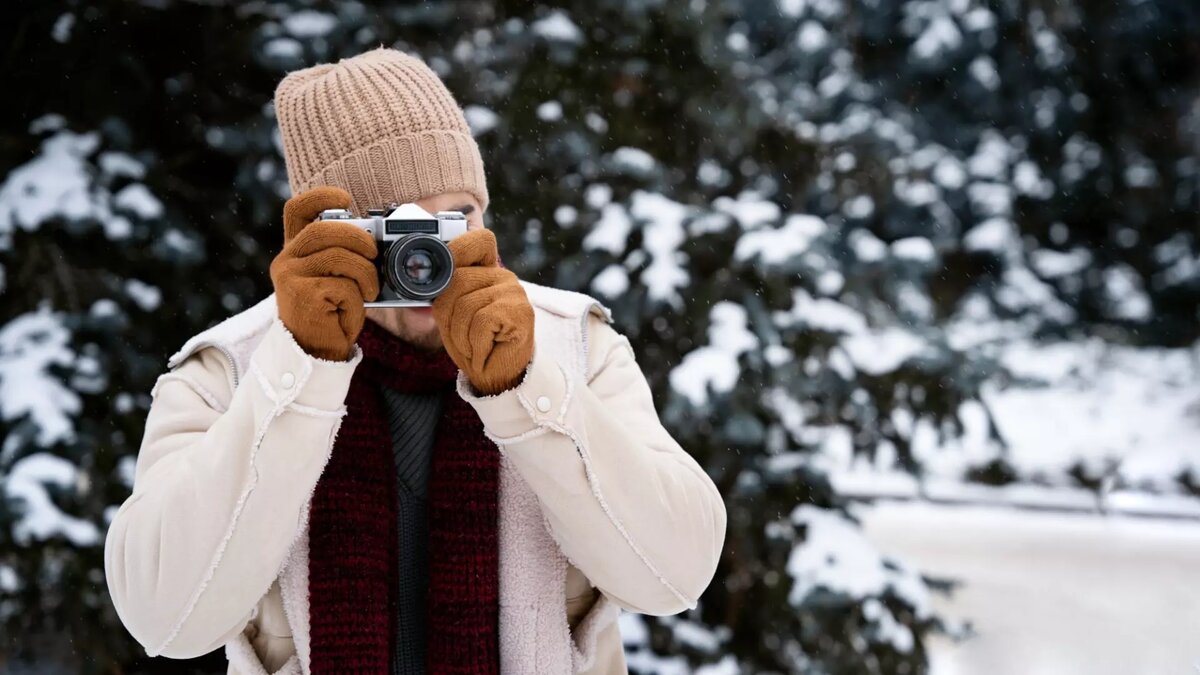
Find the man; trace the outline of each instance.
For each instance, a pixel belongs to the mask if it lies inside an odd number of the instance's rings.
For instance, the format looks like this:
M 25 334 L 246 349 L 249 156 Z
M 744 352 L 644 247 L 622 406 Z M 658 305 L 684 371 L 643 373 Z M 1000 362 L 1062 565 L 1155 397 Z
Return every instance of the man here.
M 224 646 L 232 673 L 625 673 L 626 669 L 616 618 L 619 609 L 666 616 L 694 606 L 714 574 L 725 531 L 725 508 L 711 480 L 663 429 L 628 341 L 613 330 L 607 310 L 585 295 L 524 283 L 498 264 L 496 241 L 481 219 L 488 202 L 482 162 L 461 111 L 437 76 L 417 59 L 382 48 L 356 57 L 288 74 L 275 92 L 276 110 L 293 194 L 284 209 L 285 245 L 270 268 L 275 295 L 191 339 L 156 384 L 131 496 L 116 514 L 105 542 L 108 585 L 121 620 L 150 654 L 187 659 Z M 373 238 L 347 222 L 314 221 L 325 208 L 347 208 L 357 215 L 392 202 L 466 213 L 470 229 L 449 244 L 457 267 L 447 290 L 426 309 L 363 309 L 379 292 Z

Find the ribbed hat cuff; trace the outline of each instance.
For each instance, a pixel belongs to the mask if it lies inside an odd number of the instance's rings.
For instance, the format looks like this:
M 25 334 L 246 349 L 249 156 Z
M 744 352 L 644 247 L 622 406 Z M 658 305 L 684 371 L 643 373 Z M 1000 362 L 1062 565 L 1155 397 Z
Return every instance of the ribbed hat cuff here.
M 488 197 L 482 160 L 474 139 L 460 132 L 438 130 L 421 132 L 382 140 L 349 153 L 316 172 L 305 182 L 291 185 L 294 194 L 322 185 L 340 187 L 349 192 L 353 200 L 350 210 L 361 216 L 368 208 L 383 207 L 392 202 L 403 204 L 441 193 L 464 191 L 476 196 L 482 209 L 487 209 Z

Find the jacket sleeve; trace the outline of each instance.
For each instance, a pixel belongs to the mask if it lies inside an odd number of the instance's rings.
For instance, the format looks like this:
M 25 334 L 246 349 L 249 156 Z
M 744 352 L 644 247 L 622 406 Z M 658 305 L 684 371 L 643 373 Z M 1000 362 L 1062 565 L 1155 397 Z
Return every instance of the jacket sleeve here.
M 598 317 L 588 317 L 590 380 L 579 381 L 535 345 L 534 357 L 520 385 L 491 397 L 477 397 L 463 375 L 459 379 L 459 394 L 476 408 L 488 433 L 538 496 L 550 529 L 564 554 L 600 589 L 628 611 L 667 616 L 693 607 L 714 575 L 725 536 L 726 514 L 721 495 L 703 469 L 669 434 L 659 421 L 650 390 L 627 340 Z
M 252 355 L 248 370 L 234 390 L 227 359 L 218 349 L 203 348 L 157 381 L 138 458 L 133 493 L 115 515 L 107 535 L 105 553 L 106 580 L 119 617 L 149 655 L 189 659 L 220 647 L 244 628 L 259 600 L 270 588 L 307 516 L 308 499 L 324 467 L 345 410 L 344 401 L 359 353 L 347 362 L 322 361 L 306 354 L 277 319 Z

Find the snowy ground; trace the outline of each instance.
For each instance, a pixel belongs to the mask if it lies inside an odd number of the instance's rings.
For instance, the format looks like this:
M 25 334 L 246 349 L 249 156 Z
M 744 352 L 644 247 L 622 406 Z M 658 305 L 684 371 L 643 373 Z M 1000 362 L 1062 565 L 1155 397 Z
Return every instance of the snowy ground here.
M 866 536 L 877 548 L 925 574 L 963 582 L 953 596 L 933 599 L 942 616 L 971 623 L 975 636 L 958 643 L 942 638 L 932 644 L 933 675 L 1076 673 L 1101 674 L 1200 673 L 1200 501 L 1181 483 L 1181 476 L 1200 477 L 1200 344 L 1188 349 L 1132 349 L 1090 339 L 1046 345 L 1002 337 L 998 324 L 961 325 L 952 334 L 960 343 L 985 347 L 1019 378 L 1009 386 L 985 385 L 982 405 L 970 404 L 961 411 L 966 433 L 948 443 L 920 421 L 912 425 L 913 450 L 928 472 L 922 482 L 882 463 L 869 463 L 827 444 L 825 457 L 839 493 L 876 502 L 860 508 Z M 998 457 L 1014 469 L 1016 483 L 998 488 L 963 481 L 966 470 Z M 1002 449 L 987 440 L 988 411 L 1007 445 Z M 1100 491 L 1083 488 L 1071 473 L 1099 481 Z
M 925 573 L 965 581 L 952 597 L 935 600 L 942 614 L 972 623 L 976 636 L 957 644 L 943 638 L 933 644 L 933 675 L 1025 675 L 1083 673 L 1123 675 L 1200 672 L 1200 520 L 1188 518 L 1153 518 L 1024 510 L 1010 507 L 942 505 L 920 502 L 879 501 L 859 510 L 867 536 L 883 553 L 893 555 Z
M 1072 471 L 1119 489 L 1158 494 L 1186 494 L 1179 477 L 1190 474 L 1194 482 L 1200 478 L 1200 345 L 1179 349 L 1133 348 L 1110 345 L 1096 338 L 1038 346 L 1021 339 L 991 343 L 979 334 L 968 340 L 958 331 L 958 339 L 979 345 L 1007 365 L 1019 381 L 1005 386 L 990 382 L 983 387 L 983 406 L 972 401 L 959 410 L 965 428 L 960 438 L 942 439 L 931 423 L 905 413 L 892 421 L 910 434 L 913 452 L 924 468 L 928 481 L 961 482 L 967 470 L 1001 457 L 1012 468 L 1017 482 L 1062 487 L 1078 486 Z M 886 491 L 897 483 L 914 482 L 911 476 L 897 468 L 890 453 L 881 452 L 874 463 L 853 454 L 848 430 L 831 427 L 823 443 L 820 461 L 838 483 L 854 484 L 856 492 L 871 483 Z M 988 412 L 1006 445 L 1003 449 L 988 439 Z M 974 327 L 994 339 L 996 328 Z

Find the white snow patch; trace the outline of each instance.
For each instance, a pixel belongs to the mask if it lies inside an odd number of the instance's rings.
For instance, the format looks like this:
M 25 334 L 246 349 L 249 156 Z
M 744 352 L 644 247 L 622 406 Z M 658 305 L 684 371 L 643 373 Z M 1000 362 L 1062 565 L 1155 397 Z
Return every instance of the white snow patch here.
M 780 265 L 807 251 L 813 242 L 827 231 L 827 224 L 817 216 L 797 214 L 788 217 L 782 226 L 762 228 L 746 232 L 740 237 L 735 247 L 734 256 L 737 261 L 746 261 L 758 258 L 765 265 Z
M 1053 195 L 1053 183 L 1044 178 L 1038 166 L 1030 160 L 1023 160 L 1017 164 L 1014 170 L 1013 183 L 1019 193 L 1040 199 L 1046 199 Z
M 160 306 L 162 298 L 162 291 L 157 287 L 136 279 L 127 279 L 125 285 L 125 291 L 141 309 L 148 312 L 153 311 Z
M 816 21 L 812 20 L 807 20 L 801 26 L 797 34 L 796 43 L 802 52 L 813 53 L 825 48 L 829 43 L 829 35 L 823 25 Z
M 37 443 L 43 447 L 74 440 L 73 418 L 81 411 L 81 402 L 77 394 L 66 386 L 50 369 L 57 367 L 69 367 L 75 363 L 76 356 L 69 346 L 71 336 L 60 315 L 44 308 L 18 316 L 0 329 L 0 413 L 7 422 L 28 416 L 37 428 Z
M 1046 70 L 1060 66 L 1065 57 L 1058 36 L 1049 29 L 1042 28 L 1034 32 L 1034 42 L 1038 52 L 1037 59 L 1039 65 Z
M 155 219 L 161 217 L 163 212 L 163 205 L 149 190 L 144 184 L 134 183 L 126 186 L 114 195 L 114 205 L 118 208 L 130 211 L 145 219 Z
M 543 18 L 532 23 L 531 28 L 534 34 L 551 41 L 579 44 L 583 39 L 582 32 L 566 13 L 556 9 Z
M 949 156 L 945 156 L 938 160 L 933 170 L 933 177 L 936 182 L 944 188 L 950 190 L 956 190 L 961 188 L 966 182 L 967 178 L 967 174 L 961 162 L 954 158 Z
M 1046 248 L 1038 249 L 1030 253 L 1030 262 L 1039 275 L 1049 278 L 1058 278 L 1082 272 L 1092 261 L 1092 256 L 1088 250 L 1081 247 L 1077 247 L 1068 252 L 1061 252 Z
M 92 317 L 101 319 L 115 317 L 119 316 L 120 310 L 116 302 L 109 298 L 102 298 L 95 301 L 89 309 L 89 313 Z
M 669 379 L 672 389 L 686 397 L 695 407 L 703 406 L 708 402 L 709 390 L 721 395 L 732 391 L 740 376 L 739 357 L 744 353 L 758 346 L 758 338 L 747 328 L 747 314 L 745 308 L 732 302 L 719 302 L 710 311 L 710 325 L 708 329 L 709 345 L 698 348 L 687 354 L 681 363 L 670 372 Z
M 850 235 L 850 244 L 857 258 L 864 262 L 876 262 L 884 259 L 887 255 L 887 245 L 867 229 L 856 229 Z
M 1001 305 L 1014 311 L 1023 310 L 1032 310 L 1062 323 L 1072 323 L 1076 316 L 1075 310 L 1058 299 L 1055 289 L 1034 275 L 1025 265 L 1010 262 L 1002 277 L 1002 283 L 994 294 Z
M 729 183 L 730 177 L 729 172 L 722 167 L 716 162 L 710 159 L 704 159 L 698 167 L 696 174 L 699 181 L 706 186 L 715 187 L 721 187 Z
M 478 105 L 469 105 L 464 108 L 464 115 L 473 136 L 480 136 L 490 131 L 496 127 L 499 121 L 498 115 L 488 108 Z
M 57 113 L 45 113 L 31 121 L 28 128 L 29 133 L 35 135 L 50 131 L 55 131 L 66 127 L 66 119 L 61 115 Z
M 62 512 L 52 500 L 46 488 L 47 483 L 62 489 L 69 489 L 75 486 L 78 476 L 78 468 L 67 460 L 49 453 L 41 452 L 24 457 L 14 463 L 6 480 L 7 495 L 18 501 L 20 514 L 13 530 L 13 536 L 18 544 L 25 545 L 32 541 L 42 541 L 60 535 L 65 537 L 74 545 L 84 547 L 93 546 L 101 542 L 100 532 L 94 524 Z
M 859 371 L 874 375 L 880 375 L 893 371 L 907 360 L 923 351 L 927 346 L 926 342 L 919 337 L 901 327 L 890 327 L 868 333 L 862 333 L 846 337 L 841 344 Z
M 731 51 L 738 52 L 744 52 L 748 50 L 749 46 L 749 41 L 745 34 L 738 32 L 730 32 L 726 38 L 726 45 Z
M 702 665 L 695 670 L 695 675 L 741 675 L 742 671 L 736 658 L 732 655 L 727 654 L 717 663 Z
M 793 289 L 793 306 L 789 311 L 775 313 L 775 322 L 783 327 L 788 327 L 800 324 L 816 330 L 833 333 L 860 334 L 867 330 L 866 318 L 859 312 L 835 300 L 827 298 L 814 299 L 805 289 Z
M 1010 186 L 1000 183 L 988 183 L 979 182 L 971 184 L 968 188 L 968 194 L 972 207 L 977 214 L 982 217 L 1000 216 L 1007 217 L 1011 215 L 1012 207 L 1012 190 Z
M 817 291 L 821 294 L 831 296 L 837 294 L 844 288 L 845 282 L 845 278 L 843 274 L 836 270 L 826 270 L 819 275 L 816 282 Z
M 162 244 L 177 254 L 184 256 L 196 252 L 199 247 L 198 241 L 177 229 L 172 227 L 162 234 Z
M 863 611 L 865 618 L 872 622 L 870 630 L 876 638 L 889 643 L 899 651 L 903 653 L 911 652 L 915 642 L 913 634 L 909 627 L 899 622 L 885 605 L 876 598 L 870 598 L 863 603 Z
M 836 97 L 844 91 L 852 82 L 852 78 L 850 74 L 845 71 L 839 70 L 835 70 L 817 84 L 817 93 L 824 99 L 831 99 Z
M 563 115 L 563 109 L 560 101 L 546 101 L 538 106 L 536 113 L 537 117 L 542 121 L 551 122 L 561 120 Z
M 933 317 L 933 304 L 925 287 L 909 280 L 899 281 L 895 293 L 898 309 L 909 316 L 918 318 L 922 321 L 930 321 Z
M 612 189 L 609 185 L 601 183 L 598 183 L 589 185 L 584 194 L 585 202 L 591 209 L 599 209 L 611 202 L 613 193 Z
M 632 229 L 632 222 L 622 204 L 610 203 L 603 207 L 600 217 L 582 243 L 584 249 L 591 250 L 605 250 L 614 255 L 621 255 L 625 250 L 629 235 Z
M 57 42 L 61 44 L 66 42 L 70 39 L 72 30 L 77 19 L 73 13 L 67 12 L 58 16 L 53 25 L 51 31 L 51 37 Z
M 793 548 L 786 565 L 786 571 L 795 580 L 788 598 L 793 607 L 802 605 L 812 593 L 822 590 L 845 595 L 856 600 L 880 596 L 890 589 L 912 605 L 918 617 L 925 618 L 931 616 L 932 604 L 927 588 L 916 573 L 881 555 L 865 537 L 856 524 L 837 513 L 803 503 L 791 513 L 791 522 L 805 527 L 805 541 Z M 892 570 L 884 563 L 891 563 Z
M 585 116 L 585 122 L 591 130 L 599 134 L 607 133 L 608 128 L 608 123 L 602 116 L 594 112 L 588 112 Z
M 626 645 L 643 645 L 647 643 L 649 639 L 649 631 L 645 624 L 645 620 L 641 615 L 623 610 L 622 610 L 618 618 L 620 633 Z
M 630 285 L 627 272 L 621 265 L 613 264 L 607 267 L 592 280 L 591 287 L 596 292 L 609 298 L 617 298 L 627 291 Z
M 730 215 L 738 222 L 740 227 L 745 230 L 752 229 L 757 226 L 776 222 L 780 217 L 782 212 L 779 206 L 754 192 L 747 191 L 739 194 L 736 199 L 723 196 L 713 201 L 713 206 L 716 211 Z
M 1200 625 L 1200 594 L 1194 583 L 1200 551 L 1200 522 L 985 506 L 964 506 L 883 500 L 858 511 L 865 534 L 879 548 L 934 577 L 960 580 L 964 584 L 949 595 L 936 594 L 934 604 L 942 618 L 968 617 L 976 634 L 963 642 L 939 635 L 927 642 L 933 675 L 996 673 L 1046 674 L 1081 673 L 1195 673 L 1198 658 L 1195 627 Z
M 992 422 L 1007 445 L 1004 456 L 1023 480 L 1036 480 L 1060 490 L 1076 484 L 1068 470 L 1079 464 L 1098 476 L 1112 474 L 1126 489 L 1165 494 L 1182 493 L 1176 477 L 1190 470 L 1200 477 L 1200 421 L 1195 414 L 1196 382 L 1200 380 L 1200 343 L 1189 348 L 1137 348 L 1113 345 L 1098 337 L 1055 342 L 1034 342 L 1017 323 L 1002 322 L 989 315 L 984 302 L 968 303 L 946 328 L 951 347 L 961 350 L 983 349 L 1019 378 L 1013 385 L 991 380 L 982 386 L 983 404 L 967 402 L 957 411 L 964 427 L 961 437 L 943 439 L 927 419 L 896 423 L 898 429 L 909 428 L 913 453 L 930 480 L 961 481 L 966 470 L 997 457 L 998 448 L 988 435 Z M 851 468 L 848 456 L 830 470 Z
M 119 460 L 116 473 L 124 485 L 128 488 L 132 489 L 135 481 L 136 473 L 136 459 L 132 456 L 126 455 Z
M 994 61 L 989 56 L 983 55 L 973 60 L 968 68 L 969 73 L 985 88 L 993 92 L 999 88 L 1001 81 Z
M 997 253 L 1002 253 L 1016 246 L 1017 242 L 1017 235 L 1015 227 L 1012 222 L 1004 218 L 990 218 L 980 223 L 965 234 L 963 240 L 964 249 L 971 251 L 989 251 Z
M 20 581 L 15 571 L 9 566 L 5 564 L 0 564 L 0 592 L 7 593 L 13 593 L 20 588 Z
M 634 219 L 643 222 L 643 249 L 651 256 L 651 263 L 641 274 L 641 283 L 646 286 L 650 300 L 668 301 L 678 306 L 682 301 L 678 291 L 689 282 L 690 278 L 683 266 L 685 255 L 678 250 L 687 238 L 683 224 L 691 212 L 689 208 L 660 194 L 636 190 L 631 199 L 630 213 Z
M 554 219 L 556 223 L 562 227 L 567 228 L 574 226 L 577 221 L 578 215 L 577 209 L 569 205 L 561 205 L 554 211 Z
M 312 10 L 301 10 L 283 18 L 283 25 L 287 32 L 298 38 L 307 39 L 324 36 L 332 30 L 337 22 L 335 17 L 329 14 Z
M 768 345 L 763 352 L 765 360 L 771 365 L 777 367 L 790 362 L 794 359 L 794 353 L 789 349 L 781 345 Z
M 69 131 L 60 131 L 44 141 L 38 156 L 10 172 L 0 189 L 0 250 L 10 247 L 13 232 L 18 228 L 28 231 L 36 230 L 45 222 L 53 219 L 76 220 L 94 220 L 101 224 L 107 237 L 114 240 L 127 237 L 133 228 L 127 218 L 113 213 L 115 207 L 154 217 L 161 215 L 162 205 L 143 184 L 129 185 L 115 196 L 93 181 L 94 168 L 87 159 L 99 146 L 99 133 L 76 134 Z M 121 153 L 104 153 L 98 159 L 102 170 L 114 175 L 140 175 L 144 170 L 141 164 Z
M 1008 446 L 1008 459 L 1025 475 L 1043 474 L 1053 480 L 1068 482 L 1065 472 L 1074 463 L 1098 466 L 1111 459 L 1118 474 L 1135 485 L 1146 484 L 1156 490 L 1177 491 L 1173 478 L 1186 469 L 1200 470 L 1200 422 L 1189 410 L 1195 406 L 1194 383 L 1200 375 L 1200 353 L 1195 349 L 1128 348 L 1109 345 L 1097 337 L 1083 341 L 1052 344 L 1016 343 L 1003 350 L 1003 363 L 1018 374 L 1043 380 L 1044 386 L 999 388 L 996 384 L 986 386 L 985 399 Z
M 111 215 L 107 204 L 91 193 L 92 182 L 84 160 L 99 146 L 99 133 L 76 134 L 69 131 L 61 131 L 43 142 L 40 155 L 11 171 L 0 188 L 0 250 L 10 246 L 11 234 L 16 227 L 29 231 L 36 229 L 45 221 L 58 217 L 73 220 L 94 216 L 102 220 Z
M 699 236 L 704 234 L 722 232 L 726 231 L 732 223 L 734 219 L 727 214 L 713 211 L 701 214 L 691 220 L 688 227 L 689 233 L 693 236 Z
M 986 30 L 994 27 L 996 23 L 996 17 L 991 11 L 983 7 L 976 7 L 967 12 L 963 16 L 963 24 L 966 29 L 970 31 L 975 32 Z
M 98 156 L 98 164 L 103 172 L 112 176 L 119 176 L 140 179 L 145 176 L 145 168 L 144 164 L 127 153 L 114 151 L 105 151 Z
M 875 211 L 875 203 L 872 197 L 865 195 L 858 195 L 847 200 L 842 206 L 842 212 L 850 218 L 861 219 L 869 218 Z
M 270 58 L 288 61 L 300 59 L 303 55 L 303 47 L 301 43 L 295 39 L 290 37 L 277 37 L 269 40 L 263 46 L 263 51 L 264 55 Z
M 1124 182 L 1131 187 L 1150 187 L 1158 183 L 1159 178 L 1157 170 L 1153 164 L 1144 158 L 1140 158 L 1139 160 L 1130 164 L 1124 171 Z
M 893 255 L 898 258 L 925 263 L 932 262 L 937 256 L 933 245 L 926 237 L 913 236 L 900 239 L 893 242 L 890 247 Z
M 972 176 L 1000 181 L 1005 178 L 1007 169 L 1014 153 L 1010 144 L 999 132 L 989 129 L 983 133 L 974 153 L 967 161 L 968 169 Z
M 911 54 L 922 60 L 933 60 L 938 59 L 948 53 L 958 49 L 962 42 L 962 35 L 956 23 L 949 17 L 945 15 L 939 15 L 930 20 L 925 29 L 911 47 Z
M 922 179 L 899 178 L 894 181 L 893 192 L 896 196 L 907 204 L 914 207 L 927 206 L 941 201 L 941 192 L 937 185 Z
M 1152 304 L 1145 291 L 1140 277 L 1132 267 L 1123 263 L 1105 269 L 1104 276 L 1105 293 L 1110 303 L 1108 314 L 1114 318 L 1138 321 L 1148 320 L 1152 312 Z
M 643 150 L 631 147 L 621 147 L 611 154 L 612 163 L 620 170 L 640 174 L 648 174 L 654 171 L 657 165 L 656 161 L 650 154 Z
M 692 621 L 684 621 L 675 622 L 671 627 L 675 638 L 682 644 L 709 654 L 715 653 L 721 646 L 721 640 L 711 628 Z

